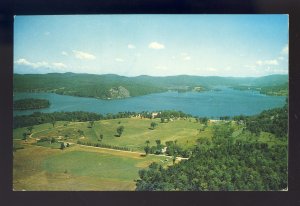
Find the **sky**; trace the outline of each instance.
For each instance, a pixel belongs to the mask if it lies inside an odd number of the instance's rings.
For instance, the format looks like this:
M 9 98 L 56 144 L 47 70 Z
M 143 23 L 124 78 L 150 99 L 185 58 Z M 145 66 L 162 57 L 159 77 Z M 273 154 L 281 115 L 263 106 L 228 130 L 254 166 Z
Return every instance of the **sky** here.
M 116 74 L 124 76 L 137 76 L 141 75 L 162 76 L 186 75 L 209 76 L 227 76 L 240 77 L 251 76 L 255 77 L 276 74 L 288 74 L 288 15 L 281 14 L 277 15 L 205 15 L 201 14 L 193 15 L 137 15 L 75 15 L 15 16 L 14 23 L 14 73 L 24 74 L 33 73 L 51 73 L 55 72 L 62 73 L 66 72 L 100 74 Z

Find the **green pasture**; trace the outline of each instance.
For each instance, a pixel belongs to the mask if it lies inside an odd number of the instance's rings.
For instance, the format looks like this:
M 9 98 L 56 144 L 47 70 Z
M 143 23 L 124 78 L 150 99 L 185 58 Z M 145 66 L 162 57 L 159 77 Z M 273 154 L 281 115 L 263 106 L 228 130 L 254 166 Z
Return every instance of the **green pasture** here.
M 156 145 L 155 140 L 161 140 L 162 145 L 167 141 L 177 141 L 177 144 L 186 149 L 194 147 L 197 143 L 197 139 L 211 139 L 213 135 L 213 127 L 216 125 L 227 127 L 227 123 L 222 121 L 210 122 L 204 130 L 200 131 L 198 130 L 204 126 L 192 119 L 171 121 L 167 123 L 161 123 L 159 119 L 124 118 L 124 119 L 101 120 L 95 122 L 92 128 L 89 122 L 56 122 L 55 126 L 48 124 L 35 125 L 31 135 L 33 139 L 26 141 L 22 140 L 22 134 L 27 131 L 27 128 L 22 128 L 14 129 L 13 133 L 14 141 L 14 149 L 13 185 L 15 190 L 116 190 L 135 190 L 135 184 L 134 180 L 138 178 L 138 171 L 143 168 L 147 168 L 152 162 L 156 162 L 165 167 L 172 164 L 171 157 L 153 155 L 143 156 L 145 143 L 148 139 L 150 142 L 150 146 Z M 231 121 L 230 125 L 234 130 L 232 136 L 235 140 L 242 139 L 248 141 L 255 141 L 268 143 L 271 146 L 282 142 L 272 134 L 264 132 L 257 136 L 247 131 L 243 131 L 243 127 Z M 101 143 L 110 145 L 127 147 L 137 152 L 120 151 L 103 148 L 90 147 L 81 145 L 74 144 L 62 150 L 60 149 L 60 141 L 77 143 L 77 140 L 95 143 L 99 142 L 100 133 L 104 136 Z M 37 143 L 34 139 L 51 138 L 56 138 L 59 142 L 51 144 L 47 141 Z M 124 126 L 124 131 L 120 138 L 117 136 L 116 130 L 120 125 Z M 156 121 L 157 125 L 156 129 L 151 129 L 150 125 L 152 121 Z M 79 131 L 84 131 L 81 135 Z
M 176 139 L 178 145 L 185 149 L 192 148 L 197 144 L 197 139 L 208 138 L 206 139 L 211 139 L 213 135 L 213 125 L 221 125 L 226 126 L 225 122 L 212 122 L 206 127 L 202 124 L 196 122 L 194 118 L 188 119 L 183 119 L 171 121 L 167 123 L 161 123 L 159 119 L 122 118 L 123 119 L 115 119 L 95 121 L 92 127 L 89 122 L 69 122 L 57 121 L 54 127 L 50 123 L 33 126 L 32 137 L 38 139 L 49 137 L 57 138 L 60 141 L 71 142 L 75 143 L 79 140 L 85 142 L 108 144 L 108 145 L 126 147 L 134 151 L 143 152 L 148 139 L 150 142 L 149 147 L 156 145 L 156 140 L 160 140 L 163 145 L 168 141 L 175 141 Z M 273 134 L 262 132 L 258 137 L 248 132 L 243 132 L 243 126 L 231 122 L 231 126 L 234 130 L 232 136 L 236 139 L 242 139 L 250 141 L 254 141 L 265 142 L 271 145 L 276 143 L 279 140 Z M 27 131 L 27 128 L 18 128 L 13 131 L 13 139 L 22 139 L 22 134 Z M 119 126 L 124 126 L 124 131 L 120 137 L 118 136 L 116 131 Z M 157 126 L 153 129 L 150 126 L 151 122 L 156 122 Z M 104 135 L 101 141 L 100 139 L 100 134 Z M 199 128 L 206 128 L 200 132 Z M 83 134 L 82 134 L 78 131 L 83 131 Z
M 152 162 L 156 162 L 165 167 L 172 164 L 171 158 L 167 157 L 151 155 L 145 156 L 137 153 L 81 146 L 77 145 L 70 147 L 63 150 L 46 147 L 40 147 L 28 144 L 23 144 L 23 149 L 14 152 L 13 183 L 14 190 L 39 190 L 68 191 L 89 190 L 100 191 L 119 190 L 126 191 L 135 189 L 135 181 L 138 177 L 138 171 L 149 166 Z
M 152 161 L 159 162 L 162 164 L 168 164 L 162 162 L 167 157 L 150 156 L 139 158 L 131 158 L 127 156 L 125 157 L 108 154 L 94 152 L 80 151 L 70 151 L 72 152 L 67 152 L 45 158 L 42 165 L 44 169 L 48 172 L 55 173 L 69 173 L 78 176 L 88 176 L 103 179 L 109 180 L 128 181 L 132 181 L 138 178 L 138 170 L 144 167 L 141 166 L 147 165 Z M 171 163 L 171 160 L 167 161 Z
M 161 140 L 162 145 L 167 141 L 173 141 L 177 140 L 177 144 L 185 148 L 190 148 L 194 146 L 198 138 L 211 138 L 212 134 L 212 130 L 209 126 L 203 131 L 199 132 L 199 130 L 202 126 L 200 123 L 196 123 L 194 119 L 188 120 L 176 120 L 161 124 L 160 119 L 149 120 L 151 119 L 127 118 L 123 119 L 116 119 L 95 121 L 93 127 L 89 126 L 89 122 L 69 122 L 66 127 L 64 122 L 57 122 L 54 127 L 50 124 L 35 125 L 33 130 L 32 137 L 40 139 L 47 137 L 53 137 L 61 139 L 65 141 L 74 142 L 76 143 L 79 140 L 87 142 L 108 144 L 111 145 L 127 147 L 135 151 L 143 151 L 146 140 L 150 141 L 150 146 L 156 145 L 155 140 Z M 14 138 L 22 138 L 22 134 L 27 128 L 19 128 L 14 130 Z M 120 126 L 124 126 L 124 131 L 120 138 L 117 134 L 116 129 Z M 150 125 L 153 121 L 157 123 L 156 129 L 151 129 Z M 102 141 L 100 141 L 100 134 L 104 135 Z M 83 131 L 83 135 L 80 135 L 79 130 Z

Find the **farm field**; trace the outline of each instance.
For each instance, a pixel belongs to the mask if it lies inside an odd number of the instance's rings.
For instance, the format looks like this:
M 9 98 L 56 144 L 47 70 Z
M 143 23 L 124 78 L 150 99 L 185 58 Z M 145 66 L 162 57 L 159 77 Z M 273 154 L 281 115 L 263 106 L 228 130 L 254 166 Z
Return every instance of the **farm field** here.
M 39 139 L 47 137 L 53 137 L 61 139 L 68 142 L 72 142 L 76 143 L 79 140 L 84 142 L 99 143 L 126 147 L 133 151 L 144 152 L 145 141 L 149 140 L 150 142 L 149 146 L 153 146 L 156 145 L 155 140 L 160 140 L 163 144 L 167 141 L 173 141 L 177 140 L 177 144 L 181 145 L 185 148 L 193 148 L 198 138 L 211 137 L 212 133 L 211 127 L 207 127 L 204 131 L 200 132 L 198 130 L 204 126 L 196 122 L 194 118 L 187 120 L 176 120 L 166 123 L 160 123 L 160 119 L 152 119 L 154 120 L 135 118 L 123 118 L 121 119 L 116 119 L 95 121 L 91 128 L 89 122 L 73 122 L 69 123 L 61 121 L 56 123 L 54 127 L 48 123 L 34 126 L 31 137 Z M 26 132 L 27 128 L 19 128 L 14 130 L 14 139 L 22 139 L 22 133 Z M 117 136 L 116 129 L 120 126 L 124 126 L 124 131 L 120 137 Z M 156 122 L 157 126 L 152 130 L 150 126 L 151 122 Z M 103 139 L 99 141 L 100 134 L 103 134 Z M 78 132 L 79 130 L 83 131 L 82 136 Z
M 190 149 L 194 148 L 199 139 L 208 140 L 212 138 L 214 125 L 221 125 L 227 123 L 224 121 L 210 121 L 205 129 L 199 132 L 199 128 L 203 128 L 204 125 L 196 122 L 194 118 L 177 120 L 171 121 L 167 123 L 160 123 L 158 119 L 123 118 L 117 119 L 94 121 L 92 128 L 89 122 L 68 122 L 60 121 L 56 122 L 54 126 L 48 123 L 34 126 L 31 134 L 27 140 L 22 140 L 22 134 L 28 130 L 27 128 L 16 128 L 13 133 L 15 150 L 14 155 L 13 186 L 15 190 L 66 190 L 70 191 L 77 190 L 95 190 L 99 191 L 120 190 L 135 190 L 135 180 L 139 178 L 138 171 L 141 169 L 147 168 L 152 162 L 156 162 L 166 168 L 172 164 L 172 157 L 161 155 L 150 154 L 145 157 L 143 149 L 146 146 L 145 141 L 149 140 L 151 145 L 155 146 L 155 140 L 159 139 L 164 146 L 166 141 L 176 141 L 179 146 L 183 148 Z M 132 151 L 126 151 L 82 145 L 77 144 L 77 140 L 95 143 L 99 142 L 99 138 L 100 132 L 104 136 L 101 143 L 117 146 L 123 146 L 128 148 Z M 235 140 L 241 139 L 246 140 L 254 136 L 245 132 L 241 135 L 242 130 L 242 126 L 240 126 L 233 121 L 229 123 L 234 130 L 232 135 Z M 260 142 L 264 142 L 270 145 L 279 143 L 273 135 L 269 133 L 263 132 L 256 138 Z M 124 131 L 120 137 L 116 135 L 116 128 L 121 125 L 125 127 Z M 52 144 L 48 141 L 39 142 L 37 141 L 44 138 L 55 138 L 56 142 Z M 69 142 L 70 146 L 62 150 L 60 148 L 60 142 Z M 155 128 L 151 130 L 150 125 L 153 121 L 158 124 Z M 78 130 L 84 131 L 79 135 Z
M 143 148 L 146 140 L 149 140 L 151 145 L 155 145 L 155 140 L 161 137 L 162 143 L 166 141 L 178 139 L 178 144 L 190 142 L 187 146 L 192 147 L 195 143 L 195 138 L 199 137 L 197 129 L 198 124 L 187 120 L 179 120 L 167 123 L 161 123 L 157 120 L 153 120 L 159 125 L 153 130 L 149 128 L 152 120 L 147 119 L 131 118 L 117 119 L 96 121 L 91 129 L 88 122 L 68 122 L 60 121 L 56 122 L 54 126 L 50 123 L 33 126 L 32 133 L 26 141 L 22 139 L 22 133 L 28 132 L 28 128 L 18 128 L 13 131 L 14 146 L 17 150 L 14 153 L 14 190 L 135 190 L 135 184 L 134 180 L 138 178 L 138 171 L 143 168 L 147 168 L 152 162 L 157 162 L 165 167 L 172 164 L 171 157 L 152 155 L 144 156 Z M 100 131 L 104 136 L 102 143 L 106 144 L 129 147 L 133 152 L 91 147 L 76 144 L 77 140 L 89 142 L 98 142 Z M 36 142 L 40 139 L 53 137 L 59 141 L 69 141 L 71 146 L 63 150 L 60 150 L 60 143 Z M 116 137 L 116 129 L 119 125 L 123 125 L 125 129 L 121 137 Z M 83 135 L 78 134 L 78 130 L 83 130 Z M 190 135 L 190 139 L 185 138 Z
M 170 158 L 151 155 L 144 157 L 137 153 L 121 151 L 115 151 L 103 148 L 92 148 L 76 145 L 63 150 L 55 149 L 32 145 L 24 145 L 24 149 L 19 149 L 14 154 L 13 187 L 15 191 L 25 190 L 36 191 L 66 191 L 82 191 L 87 190 L 106 191 L 115 190 L 113 191 L 135 190 L 135 184 L 134 180 L 138 178 L 138 170 L 146 167 L 154 161 L 164 166 L 172 164 Z
M 176 141 L 184 149 L 193 149 L 199 139 L 211 139 L 213 135 L 213 129 L 214 125 L 221 125 L 227 122 L 215 120 L 209 122 L 207 126 L 196 122 L 195 118 L 176 120 L 161 124 L 159 119 L 123 118 L 119 119 L 115 119 L 95 121 L 92 127 L 90 126 L 90 122 L 70 122 L 60 121 L 56 122 L 54 127 L 49 123 L 34 126 L 28 142 L 35 143 L 36 139 L 51 138 L 53 137 L 60 141 L 75 143 L 79 140 L 82 142 L 98 143 L 116 146 L 125 147 L 131 151 L 144 152 L 145 142 L 149 140 L 149 146 L 156 146 L 156 140 L 160 140 L 163 145 L 168 141 Z M 230 125 L 234 129 L 233 136 L 236 139 L 241 139 L 245 140 L 254 136 L 249 133 L 245 132 L 241 135 L 243 128 L 243 126 L 231 121 Z M 262 132 L 256 139 L 260 142 L 271 144 L 277 143 L 276 139 L 273 134 L 264 132 Z M 14 129 L 13 134 L 14 140 L 22 140 L 22 134 L 27 131 L 27 127 Z M 124 131 L 120 138 L 117 134 L 116 129 L 120 126 L 124 126 Z M 152 130 L 150 126 L 151 122 L 156 122 L 157 126 Z M 103 134 L 103 140 L 100 139 L 100 134 Z M 51 145 L 43 144 L 47 147 L 51 147 Z M 78 131 L 82 131 L 81 135 Z M 199 129 L 203 129 L 200 132 Z

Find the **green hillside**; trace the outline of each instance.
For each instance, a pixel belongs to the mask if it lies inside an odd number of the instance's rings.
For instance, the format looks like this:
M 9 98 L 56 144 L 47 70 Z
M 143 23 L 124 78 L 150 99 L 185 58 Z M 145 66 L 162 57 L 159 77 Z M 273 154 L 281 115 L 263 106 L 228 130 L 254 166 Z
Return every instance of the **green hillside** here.
M 212 132 L 210 138 L 200 138 L 197 142 L 197 146 L 188 160 L 182 161 L 168 168 L 164 168 L 155 163 L 151 164 L 147 170 L 143 169 L 139 171 L 140 178 L 137 182 L 137 191 L 144 191 L 227 191 L 254 190 L 258 191 L 275 190 L 282 190 L 287 188 L 287 121 L 287 105 L 284 107 L 265 111 L 258 115 L 241 119 L 237 122 L 239 126 L 244 125 L 241 130 L 232 127 L 230 123 L 212 125 Z
M 75 96 L 90 97 L 105 99 L 109 99 L 124 98 L 143 95 L 171 90 L 182 92 L 187 91 L 203 91 L 212 89 L 216 86 L 230 86 L 234 88 L 241 86 L 247 86 L 256 87 L 281 85 L 287 83 L 288 80 L 287 75 L 274 75 L 256 78 L 250 77 L 239 78 L 237 77 L 224 77 L 210 76 L 206 77 L 200 76 L 191 76 L 185 75 L 161 77 L 144 76 L 146 75 L 134 77 L 127 77 L 110 74 L 102 75 L 86 74 L 64 73 L 52 73 L 48 74 L 14 74 L 14 92 L 53 92 L 59 94 Z
M 232 87 L 232 88 L 240 90 L 254 90 L 259 92 L 262 94 L 264 94 L 274 96 L 288 96 L 288 82 L 286 82 L 286 83 L 274 85 L 268 86 L 254 86 L 248 85 L 236 86 Z
M 235 116 L 233 120 L 205 121 L 190 117 L 178 118 L 172 118 L 166 122 L 162 122 L 160 118 L 155 119 L 135 117 L 104 119 L 93 121 L 58 121 L 54 124 L 47 123 L 26 127 L 17 128 L 13 130 L 14 153 L 14 187 L 18 190 L 24 189 L 29 190 L 121 190 L 199 190 L 203 191 L 210 190 L 226 191 L 239 190 L 281 190 L 287 188 L 287 128 L 288 124 L 287 105 L 283 107 L 267 110 L 255 116 Z M 117 136 L 117 129 L 121 126 L 125 127 L 122 134 Z M 69 143 L 65 148 L 61 148 L 61 143 Z

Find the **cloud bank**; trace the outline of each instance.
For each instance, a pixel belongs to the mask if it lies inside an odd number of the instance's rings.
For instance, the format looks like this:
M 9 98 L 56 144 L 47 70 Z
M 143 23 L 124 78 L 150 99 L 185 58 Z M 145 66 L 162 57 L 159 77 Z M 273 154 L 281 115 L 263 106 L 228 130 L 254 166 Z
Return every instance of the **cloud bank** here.
M 28 66 L 36 69 L 39 68 L 44 68 L 61 69 L 66 69 L 67 67 L 68 66 L 63 63 L 59 62 L 57 62 L 49 63 L 44 61 L 38 62 L 31 62 L 27 60 L 25 58 L 21 58 L 17 60 L 14 63 L 18 65 Z
M 157 42 L 152 42 L 147 46 L 151 49 L 163 49 L 166 47 L 162 44 Z
M 92 54 L 86 52 L 74 50 L 72 50 L 73 53 L 76 58 L 83 60 L 94 60 L 96 57 Z

